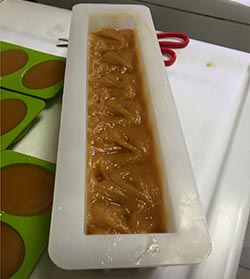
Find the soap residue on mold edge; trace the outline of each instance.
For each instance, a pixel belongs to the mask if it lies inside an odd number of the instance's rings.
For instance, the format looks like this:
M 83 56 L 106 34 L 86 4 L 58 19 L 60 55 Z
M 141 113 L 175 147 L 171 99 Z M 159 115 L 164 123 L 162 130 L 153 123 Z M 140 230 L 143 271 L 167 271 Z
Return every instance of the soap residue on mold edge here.
M 154 256 L 160 252 L 160 248 L 158 242 L 155 238 L 151 238 L 150 237 L 149 242 L 145 249 L 137 258 L 135 263 L 136 265 L 140 265 L 142 260 L 147 256 L 149 255 Z
M 103 258 L 100 263 L 101 263 L 102 266 L 105 266 L 105 264 L 109 264 L 113 262 L 113 251 L 119 242 L 121 241 L 122 237 L 121 235 L 117 234 L 110 240 L 108 240 L 104 238 L 103 240 L 105 244 L 105 252 L 103 254 Z

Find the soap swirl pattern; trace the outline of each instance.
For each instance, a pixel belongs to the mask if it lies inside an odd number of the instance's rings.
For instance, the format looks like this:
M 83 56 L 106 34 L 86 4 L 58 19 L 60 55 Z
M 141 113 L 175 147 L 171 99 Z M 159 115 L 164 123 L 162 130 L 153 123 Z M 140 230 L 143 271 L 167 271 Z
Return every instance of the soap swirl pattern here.
M 88 234 L 112 234 L 119 233 L 123 234 L 136 233 L 154 233 L 165 232 L 164 212 L 161 180 L 150 118 L 148 114 L 147 101 L 142 79 L 142 73 L 137 53 L 134 30 L 118 30 L 107 28 L 95 33 L 91 33 L 89 39 L 88 111 L 88 125 L 87 140 L 88 144 L 87 171 L 87 216 L 86 229 Z

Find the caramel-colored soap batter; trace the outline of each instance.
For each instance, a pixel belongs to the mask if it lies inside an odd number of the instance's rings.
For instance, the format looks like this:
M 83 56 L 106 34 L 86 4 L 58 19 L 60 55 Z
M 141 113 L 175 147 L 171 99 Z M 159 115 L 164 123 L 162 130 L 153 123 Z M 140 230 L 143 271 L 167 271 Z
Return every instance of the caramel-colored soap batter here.
M 15 72 L 23 68 L 28 61 L 28 55 L 25 51 L 17 49 L 8 49 L 10 50 L 5 50 L 0 52 L 0 76 L 6 76 Z
M 52 206 L 54 183 L 54 173 L 53 173 L 42 167 L 36 165 L 28 164 L 16 164 L 1 168 L 1 210 L 7 213 L 19 216 L 31 216 L 41 214 L 46 212 L 50 210 Z
M 54 85 L 59 82 L 63 80 L 64 76 L 65 68 L 65 62 L 60 60 L 48 60 L 50 61 L 45 61 L 35 65 L 26 72 L 23 78 L 22 82 L 24 86 L 30 89 L 41 89 L 49 87 Z
M 142 72 L 137 51 L 134 30 L 125 30 L 103 29 L 98 32 L 90 34 L 89 43 L 89 74 L 88 105 L 88 146 L 87 169 L 88 173 L 87 180 L 87 215 L 86 230 L 88 234 L 112 234 L 119 233 L 123 234 L 136 233 L 157 233 L 166 232 L 166 224 L 163 200 L 161 175 L 158 160 L 155 141 L 148 107 L 148 101 L 143 82 Z
M 21 265 L 24 259 L 25 253 L 25 247 L 23 241 L 21 237 L 16 230 L 7 224 L 3 222 L 0 222 L 1 230 L 1 279 L 5 279 L 10 278 L 13 274 L 17 272 Z
M 1 120 L 0 135 L 4 135 L 5 134 L 13 129 L 18 126 L 18 125 L 25 117 L 27 112 L 27 108 L 26 104 L 22 100 L 16 99 L 4 99 L 0 101 L 1 112 Z

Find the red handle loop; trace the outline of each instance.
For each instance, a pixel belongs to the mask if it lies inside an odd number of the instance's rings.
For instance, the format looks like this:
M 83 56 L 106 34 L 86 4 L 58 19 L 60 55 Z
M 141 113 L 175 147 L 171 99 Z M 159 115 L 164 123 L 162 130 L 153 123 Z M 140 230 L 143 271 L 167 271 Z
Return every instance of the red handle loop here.
M 164 61 L 165 66 L 169 66 L 173 64 L 176 60 L 176 53 L 172 50 L 168 48 L 161 47 L 161 51 L 164 56 L 169 57 L 167 58 L 169 59 L 165 60 Z
M 160 47 L 180 48 L 183 48 L 187 46 L 189 42 L 189 37 L 185 34 L 177 32 L 160 32 L 162 33 L 157 33 L 157 37 L 158 39 L 167 38 L 175 38 L 180 39 L 182 40 L 177 42 L 173 41 L 160 41 L 159 43 Z

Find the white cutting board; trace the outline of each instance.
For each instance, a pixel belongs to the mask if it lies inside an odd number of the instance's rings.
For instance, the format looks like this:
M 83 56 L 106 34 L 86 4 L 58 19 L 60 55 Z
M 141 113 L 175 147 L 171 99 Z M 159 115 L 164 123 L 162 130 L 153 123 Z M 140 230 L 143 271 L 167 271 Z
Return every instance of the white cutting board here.
M 247 92 L 242 90 L 242 84 L 246 75 L 247 67 L 250 63 L 250 54 L 245 53 L 197 41 L 191 40 L 190 45 L 185 49 L 178 51 L 178 62 L 172 67 L 167 68 L 168 73 L 187 144 L 202 202 L 205 210 L 207 211 L 211 199 L 214 192 L 214 188 L 232 131 L 236 119 L 239 111 L 240 104 L 244 99 Z
M 244 99 L 243 92 L 240 88 L 247 66 L 250 62 L 250 54 L 191 40 L 190 44 L 184 49 L 178 50 L 177 62 L 172 66 L 166 69 L 168 73 L 191 160 L 200 196 L 205 212 L 209 214 L 209 206 L 215 192 L 216 181 L 222 165 L 223 160 L 240 104 Z M 70 11 L 63 10 L 21 1 L 6 0 L 0 4 L 4 15 L 1 21 L 1 39 L 54 54 L 66 56 L 66 49 L 56 49 L 57 37 L 67 37 L 70 23 Z M 60 115 L 60 100 L 50 102 L 50 106 L 41 113 L 39 121 L 14 148 L 14 150 L 54 162 L 56 158 L 57 143 Z M 128 278 L 132 276 L 136 278 L 183 278 L 188 271 L 188 267 L 163 267 L 151 270 L 125 270 L 121 275 L 120 271 L 100 272 L 102 271 L 65 272 L 55 267 L 50 261 L 45 254 L 36 268 L 31 278 Z M 20 21 L 20 12 L 23 16 Z

